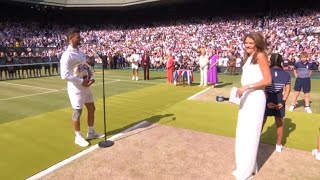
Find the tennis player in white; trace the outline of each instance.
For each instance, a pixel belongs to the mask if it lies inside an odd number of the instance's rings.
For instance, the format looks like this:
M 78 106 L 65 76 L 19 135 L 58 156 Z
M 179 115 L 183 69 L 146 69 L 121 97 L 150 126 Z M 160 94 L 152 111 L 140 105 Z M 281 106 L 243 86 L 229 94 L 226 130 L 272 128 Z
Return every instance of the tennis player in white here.
M 138 81 L 138 76 L 139 62 L 140 58 L 139 54 L 136 53 L 136 49 L 133 49 L 132 52 L 132 54 L 129 59 L 131 63 L 132 69 L 132 80 L 134 80 Z
M 93 96 L 90 87 L 95 81 L 92 77 L 88 78 L 78 77 L 74 75 L 74 68 L 80 63 L 86 63 L 86 58 L 84 53 L 79 50 L 80 41 L 81 39 L 80 34 L 80 30 L 74 28 L 70 28 L 66 34 L 69 44 L 69 46 L 63 54 L 60 61 L 61 71 L 61 78 L 67 81 L 67 88 L 69 97 L 72 107 L 74 110 L 72 118 L 72 122 L 75 133 L 75 143 L 82 147 L 86 147 L 90 144 L 87 140 L 104 137 L 104 134 L 99 133 L 94 130 L 94 118 L 95 108 Z M 88 130 L 86 140 L 83 138 L 80 132 L 80 119 L 82 111 L 83 105 L 85 105 L 87 109 L 88 114 L 87 118 Z

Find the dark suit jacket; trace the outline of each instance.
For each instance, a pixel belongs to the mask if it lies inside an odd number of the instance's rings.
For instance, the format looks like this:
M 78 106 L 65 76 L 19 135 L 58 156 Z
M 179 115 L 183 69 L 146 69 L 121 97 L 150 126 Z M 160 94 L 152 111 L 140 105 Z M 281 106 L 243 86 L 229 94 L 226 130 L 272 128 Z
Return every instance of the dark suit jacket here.
M 142 66 L 146 65 L 144 66 L 149 66 L 150 62 L 150 58 L 149 55 L 143 55 L 142 57 L 141 64 Z

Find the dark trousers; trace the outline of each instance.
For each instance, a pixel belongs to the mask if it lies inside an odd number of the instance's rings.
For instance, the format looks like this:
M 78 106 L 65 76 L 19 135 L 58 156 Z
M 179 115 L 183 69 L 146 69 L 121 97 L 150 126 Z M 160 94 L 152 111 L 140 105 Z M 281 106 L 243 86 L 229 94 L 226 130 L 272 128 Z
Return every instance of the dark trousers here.
M 54 69 L 56 71 L 57 75 L 59 75 L 58 66 L 58 64 L 52 64 L 52 68 L 51 66 L 52 70 L 52 76 L 54 73 Z
M 143 65 L 144 76 L 144 80 L 149 80 L 149 66 L 147 65 Z

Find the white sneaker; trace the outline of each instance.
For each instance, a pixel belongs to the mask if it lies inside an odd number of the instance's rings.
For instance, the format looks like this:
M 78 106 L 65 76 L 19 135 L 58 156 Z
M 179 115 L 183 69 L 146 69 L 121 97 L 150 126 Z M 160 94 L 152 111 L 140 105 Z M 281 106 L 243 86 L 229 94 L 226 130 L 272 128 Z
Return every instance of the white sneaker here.
M 133 75 L 132 80 L 135 80 L 135 76 L 134 77 Z
M 293 106 L 292 104 L 289 108 L 289 112 L 290 110 L 292 112 L 295 108 L 294 104 Z
M 138 81 L 138 76 L 136 76 L 136 81 Z
M 94 130 L 92 133 L 89 133 L 88 131 L 86 139 L 88 140 L 102 138 L 105 136 L 103 133 L 99 133 Z
M 275 151 L 281 153 L 283 149 L 283 146 L 281 145 L 276 144 L 276 148 Z
M 313 149 L 312 151 L 312 155 L 315 156 L 317 155 L 318 151 L 317 149 Z
M 306 112 L 311 114 L 312 112 L 310 108 L 311 107 L 305 107 L 305 110 Z
M 315 156 L 316 159 L 319 160 L 320 160 L 320 154 L 317 149 L 313 149 L 312 151 L 312 155 Z
M 85 147 L 89 145 L 89 143 L 81 136 L 76 136 L 75 139 L 75 144 L 77 144 L 82 147 Z

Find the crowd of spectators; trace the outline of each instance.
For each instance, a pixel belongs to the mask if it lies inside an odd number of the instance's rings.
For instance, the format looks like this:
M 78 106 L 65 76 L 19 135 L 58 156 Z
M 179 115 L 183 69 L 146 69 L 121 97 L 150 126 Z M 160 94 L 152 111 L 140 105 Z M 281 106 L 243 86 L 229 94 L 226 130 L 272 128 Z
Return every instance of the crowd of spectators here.
M 175 60 L 176 68 L 185 68 L 194 70 L 198 69 L 199 48 L 204 47 L 211 57 L 210 52 L 215 49 L 219 57 L 219 62 L 218 66 L 227 66 L 230 55 L 237 57 L 236 64 L 237 68 L 241 66 L 244 51 L 243 38 L 246 33 L 252 31 L 259 31 L 263 33 L 267 41 L 269 53 L 277 52 L 283 55 L 284 59 L 284 68 L 290 70 L 295 61 L 299 61 L 299 54 L 304 51 L 309 54 L 309 59 L 314 65 L 313 69 L 318 69 L 320 60 L 319 56 L 320 50 L 320 46 L 319 37 L 317 33 L 320 26 L 320 10 L 301 9 L 299 10 L 281 11 L 273 13 L 267 16 L 259 17 L 250 16 L 197 18 L 185 19 L 177 19 L 164 23 L 156 23 L 152 26 L 139 24 L 130 25 L 125 27 L 120 25 L 83 25 L 79 27 L 83 38 L 81 49 L 88 55 L 88 59 L 91 63 L 105 61 L 106 68 L 119 69 L 129 67 L 130 63 L 128 58 L 132 49 L 136 49 L 137 53 L 142 54 L 146 51 L 149 53 L 151 60 L 151 67 L 156 69 L 165 68 L 166 58 L 165 50 L 171 49 Z M 5 21 L 0 23 L 0 46 L 9 47 L 26 47 L 30 48 L 39 47 L 56 47 L 55 54 L 61 54 L 67 46 L 64 32 L 70 26 L 61 24 L 52 24 L 44 26 L 35 22 L 29 23 L 10 21 Z

